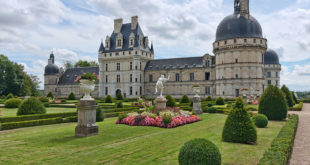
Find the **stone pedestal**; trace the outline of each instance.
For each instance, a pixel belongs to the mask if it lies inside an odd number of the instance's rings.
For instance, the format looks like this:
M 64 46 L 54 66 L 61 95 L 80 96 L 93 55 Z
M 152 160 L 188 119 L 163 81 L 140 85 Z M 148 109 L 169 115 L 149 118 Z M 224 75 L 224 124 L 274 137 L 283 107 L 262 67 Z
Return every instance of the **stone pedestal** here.
M 201 105 L 201 101 L 200 96 L 197 96 L 197 95 L 193 97 L 193 112 L 196 112 L 198 114 L 202 114 L 203 113 Z
M 96 101 L 94 100 L 80 100 L 78 106 L 77 105 L 78 113 L 78 121 L 77 125 L 75 129 L 75 135 L 79 137 L 85 137 L 94 135 L 98 134 L 98 127 L 96 123 L 96 106 L 97 108 Z
M 155 105 L 154 109 L 159 111 L 166 110 L 166 103 L 167 101 L 165 97 L 161 96 L 160 96 L 156 98 L 155 101 Z

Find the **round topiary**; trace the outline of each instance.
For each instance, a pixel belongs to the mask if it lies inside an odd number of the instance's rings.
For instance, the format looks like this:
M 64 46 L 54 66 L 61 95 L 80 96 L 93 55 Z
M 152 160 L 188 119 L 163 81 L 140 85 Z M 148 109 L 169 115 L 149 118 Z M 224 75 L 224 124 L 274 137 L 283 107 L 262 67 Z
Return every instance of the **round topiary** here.
M 123 100 L 123 97 L 121 92 L 117 92 L 116 99 L 119 100 Z
M 179 154 L 178 159 L 180 165 L 220 165 L 221 163 L 221 154 L 219 150 L 215 144 L 205 139 L 195 139 L 187 142 L 183 145 L 181 149 Z
M 111 96 L 110 95 L 106 95 L 108 96 L 105 98 L 105 103 L 113 103 L 113 100 Z
M 22 102 L 22 100 L 18 98 L 13 98 L 9 99 L 4 102 L 5 108 L 18 108 Z
M 54 98 L 53 94 L 51 93 L 53 92 L 49 92 L 47 95 L 48 98 Z
M 116 108 L 123 108 L 123 104 L 121 101 L 119 102 L 116 103 Z
M 170 95 L 167 95 L 166 98 L 167 99 L 166 106 L 169 107 L 175 107 L 176 105 L 175 99 Z
M 48 102 L 44 102 L 43 105 L 44 103 L 44 107 L 50 107 L 50 103 Z
M 74 94 L 75 93 L 70 93 L 68 97 L 68 100 L 76 100 L 76 98 Z
M 223 129 L 222 136 L 223 141 L 227 142 L 251 144 L 256 143 L 257 139 L 257 134 L 255 126 L 250 117 L 250 116 L 244 108 L 236 108 L 232 110 L 231 110 L 227 118 Z M 242 104 L 243 104 L 242 100 L 238 100 L 238 102 L 242 101 Z M 241 105 L 241 103 L 238 103 L 238 105 Z
M 287 103 L 289 107 L 293 107 L 295 103 L 294 102 L 292 94 L 290 90 L 284 85 L 283 85 L 281 89 L 281 90 L 285 95 Z
M 212 97 L 210 96 L 209 95 L 206 99 L 206 101 L 212 101 Z
M 258 115 L 254 115 L 252 118 L 252 120 L 257 127 L 259 128 L 263 128 L 267 127 L 268 123 L 268 119 L 265 115 L 261 114 L 256 114 Z
M 101 106 L 97 106 L 96 111 L 96 122 L 99 122 L 104 121 L 104 114 L 100 107 Z
M 42 102 L 35 98 L 36 97 L 32 97 L 28 99 L 23 102 L 20 106 L 17 112 L 17 115 L 21 115 L 36 114 L 42 114 L 46 113 L 46 110 Z
M 185 96 L 182 96 L 180 103 L 189 103 L 190 101 L 187 95 L 183 95 Z
M 224 99 L 221 97 L 220 97 L 216 99 L 216 105 L 225 105 Z
M 263 114 L 266 115 L 269 120 L 282 120 L 286 119 L 288 108 L 284 93 L 278 88 L 275 86 L 269 85 L 262 95 L 259 102 L 259 111 L 258 109 L 259 114 Z

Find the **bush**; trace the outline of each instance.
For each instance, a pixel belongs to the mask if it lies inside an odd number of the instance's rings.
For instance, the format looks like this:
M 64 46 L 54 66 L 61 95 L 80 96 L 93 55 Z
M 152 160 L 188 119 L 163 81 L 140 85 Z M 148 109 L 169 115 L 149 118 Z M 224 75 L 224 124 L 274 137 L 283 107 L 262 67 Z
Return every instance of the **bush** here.
M 281 89 L 281 90 L 285 95 L 285 99 L 286 97 L 287 104 L 289 107 L 293 107 L 295 103 L 294 102 L 292 94 L 290 90 L 284 85 L 283 85 Z
M 118 118 L 119 121 L 121 121 L 125 118 L 127 117 L 127 113 L 122 112 L 124 113 L 119 113 Z
M 17 98 L 13 98 L 6 100 L 4 103 L 5 108 L 18 108 L 23 101 L 21 99 Z
M 239 108 L 240 109 L 244 109 L 245 108 L 244 105 L 243 99 L 240 97 L 239 96 L 236 100 L 235 105 L 234 103 L 233 109 Z
M 2 128 L 0 129 L 5 130 L 14 129 L 19 128 L 35 126 L 41 125 L 45 125 L 61 123 L 63 122 L 63 119 L 59 117 L 57 118 L 53 118 L 45 119 L 35 120 L 27 121 L 15 122 L 3 123 L 2 126 Z
M 47 95 L 48 98 L 54 98 L 53 94 L 51 93 L 53 92 L 49 92 Z
M 100 106 L 97 106 L 96 111 L 96 121 L 99 122 L 104 121 L 104 113 L 101 109 Z
M 110 95 L 106 95 L 108 96 L 105 98 L 105 103 L 113 103 L 113 100 L 111 96 Z
M 284 93 L 279 89 L 275 86 L 269 85 L 262 95 L 259 102 L 259 111 L 258 109 L 259 114 L 263 114 L 266 115 L 269 120 L 282 120 L 286 119 L 288 108 L 285 97 Z
M 66 99 L 61 99 L 61 103 L 66 103 L 67 102 Z
M 36 97 L 32 97 L 28 99 L 23 102 L 20 106 L 17 112 L 17 115 L 21 115 L 36 114 L 42 114 L 46 113 L 46 110 L 42 102 L 35 98 Z
M 212 103 L 208 103 L 207 105 L 208 107 L 212 107 L 214 105 Z
M 297 111 L 301 111 L 303 107 L 303 102 L 299 102 L 299 104 L 298 104 L 291 108 L 293 109 L 290 110 Z
M 182 97 L 180 101 L 180 103 L 190 103 L 190 101 L 187 95 L 186 95 L 182 96 Z
M 225 105 L 224 99 L 221 97 L 220 97 L 216 99 L 216 105 Z
M 46 97 L 40 97 L 39 99 L 42 103 L 49 102 L 49 99 Z
M 11 93 L 9 93 L 6 97 L 6 99 L 9 99 L 14 98 L 14 95 Z
M 48 102 L 44 102 L 43 105 L 44 103 L 44 107 L 50 107 L 50 103 Z
M 176 103 L 174 99 L 171 95 L 167 95 L 166 98 L 167 99 L 166 106 L 169 107 L 175 107 L 176 105 Z
M 296 97 L 295 93 L 292 91 L 291 91 L 293 100 L 295 103 L 296 104 L 300 103 L 299 102 Z
M 221 165 L 221 155 L 216 145 L 209 141 L 205 139 L 195 139 L 187 142 L 183 145 L 181 149 L 178 157 L 178 161 L 180 165 L 210 165 Z
M 116 100 L 123 100 L 123 97 L 121 92 L 118 92 L 116 96 Z
M 210 107 L 207 109 L 207 113 L 216 113 L 216 108 L 212 107 Z
M 164 112 L 159 115 L 162 117 L 163 122 L 166 126 L 171 123 L 172 119 L 172 116 L 170 112 Z
M 231 110 L 226 120 L 223 131 L 222 136 L 223 141 L 227 142 L 251 144 L 256 143 L 257 139 L 257 134 L 256 129 L 250 117 L 250 116 L 244 108 L 239 108 L 241 104 L 242 106 L 243 104 L 242 99 L 238 99 L 238 105 L 235 109 Z
M 212 97 L 210 96 L 209 95 L 206 99 L 206 101 L 212 101 Z
M 50 118 L 54 118 L 59 117 L 64 118 L 68 117 L 77 116 L 77 112 L 68 112 L 66 113 L 59 113 L 43 114 L 27 115 L 22 116 L 6 117 L 1 117 L 0 120 L 1 123 L 14 122 L 25 121 L 34 120 Z
M 265 115 L 261 114 L 256 114 L 258 115 L 254 115 L 252 118 L 252 120 L 257 127 L 259 128 L 263 128 L 267 127 L 268 123 L 268 119 Z
M 271 146 L 264 154 L 262 158 L 260 160 L 258 164 L 259 165 L 281 164 L 283 165 L 287 163 L 290 157 L 292 151 L 293 143 L 294 145 L 295 134 L 297 129 L 298 123 L 298 115 L 292 115 L 288 121 L 286 123 L 281 129 L 277 137 L 272 141 Z
M 121 101 L 119 102 L 116 103 L 116 108 L 123 108 L 123 104 Z
M 76 98 L 74 94 L 75 93 L 70 93 L 68 97 L 68 100 L 76 100 Z

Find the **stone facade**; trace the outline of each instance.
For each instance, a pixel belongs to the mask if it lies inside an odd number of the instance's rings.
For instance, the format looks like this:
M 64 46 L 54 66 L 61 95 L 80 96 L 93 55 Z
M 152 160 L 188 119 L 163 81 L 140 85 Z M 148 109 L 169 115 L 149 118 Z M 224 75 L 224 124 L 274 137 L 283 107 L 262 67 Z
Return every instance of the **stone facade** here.
M 137 16 L 132 17 L 131 23 L 123 24 L 123 19 L 116 19 L 114 22 L 114 29 L 111 35 L 106 37 L 104 44 L 101 42 L 98 54 L 99 68 L 74 68 L 61 75 L 57 73 L 45 73 L 45 94 L 51 91 L 58 96 L 66 97 L 72 92 L 81 97 L 81 93 L 77 84 L 68 79 L 74 79 L 81 74 L 92 71 L 99 74 L 100 80 L 93 94 L 94 97 L 105 97 L 108 95 L 115 97 L 117 92 L 121 92 L 126 97 L 131 98 L 135 98 L 143 95 L 147 97 L 154 97 L 155 87 L 156 82 L 161 75 L 170 76 L 170 80 L 164 86 L 164 95 L 170 94 L 174 97 L 181 97 L 185 94 L 193 98 L 194 94 L 191 85 L 199 84 L 201 88 L 199 95 L 203 97 L 211 96 L 216 97 L 233 97 L 240 96 L 242 89 L 246 89 L 248 95 L 260 95 L 269 84 L 280 86 L 280 76 L 281 66 L 275 52 L 268 54 L 267 47 L 267 39 L 262 37 L 262 31 L 260 25 L 249 13 L 249 0 L 235 0 L 235 13 L 227 17 L 219 24 L 216 36 L 216 40 L 213 44 L 213 55 L 208 54 L 198 57 L 167 59 L 155 59 L 153 44 L 149 45 L 149 38 L 143 34 L 142 30 L 139 24 Z

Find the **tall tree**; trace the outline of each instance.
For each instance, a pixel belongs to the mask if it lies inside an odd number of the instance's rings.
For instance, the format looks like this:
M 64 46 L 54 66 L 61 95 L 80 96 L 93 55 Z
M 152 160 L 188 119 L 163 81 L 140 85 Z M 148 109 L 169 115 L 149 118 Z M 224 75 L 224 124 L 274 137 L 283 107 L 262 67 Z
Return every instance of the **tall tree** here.
M 292 94 L 290 90 L 284 85 L 281 87 L 282 92 L 286 95 L 286 100 L 289 107 L 293 107 L 294 106 L 294 102 Z
M 78 61 L 75 65 L 75 67 L 88 67 L 95 66 L 99 66 L 99 65 L 96 61 L 92 61 L 90 62 L 85 60 L 82 60 Z

